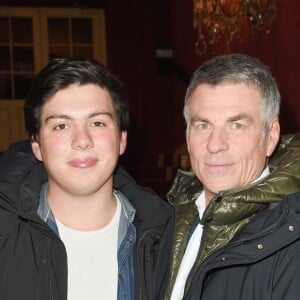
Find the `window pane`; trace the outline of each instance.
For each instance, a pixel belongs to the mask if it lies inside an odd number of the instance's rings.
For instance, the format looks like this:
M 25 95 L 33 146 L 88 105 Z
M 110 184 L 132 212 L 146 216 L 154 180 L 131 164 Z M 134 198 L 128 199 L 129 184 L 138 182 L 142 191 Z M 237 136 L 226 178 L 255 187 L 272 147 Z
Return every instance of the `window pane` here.
M 33 29 L 32 20 L 33 19 L 29 18 L 13 17 L 11 23 L 12 21 L 12 41 L 15 43 L 33 43 Z
M 73 43 L 87 43 L 91 44 L 92 42 L 92 20 L 89 18 L 73 18 L 72 21 L 72 39 Z
M 0 98 L 5 99 L 12 99 L 12 86 L 10 76 L 7 74 L 0 74 Z
M 33 72 L 34 70 L 34 59 L 33 48 L 31 47 L 13 47 L 14 68 L 14 71 L 19 72 Z
M 60 57 L 66 57 L 71 56 L 70 47 L 66 46 L 65 47 L 63 46 L 60 47 L 56 46 L 52 46 L 54 47 L 49 47 L 49 57 L 50 59 Z
M 91 59 L 93 56 L 93 48 L 91 47 L 73 47 L 73 55 L 76 56 L 90 57 Z
M 29 89 L 32 82 L 32 77 L 27 75 L 20 75 L 22 74 L 14 76 L 15 94 L 15 98 L 18 99 L 23 99 L 25 98 L 27 94 Z
M 48 35 L 49 43 L 56 43 L 56 44 L 60 43 L 67 44 L 70 42 L 69 31 L 69 20 L 65 18 L 48 18 Z
M 0 17 L 0 42 L 3 43 L 8 43 L 9 41 L 9 33 L 8 18 L 6 17 Z
M 3 46 L 1 47 L 0 48 L 0 69 L 2 72 L 5 71 L 9 71 L 11 70 L 11 66 L 10 63 L 11 59 L 10 54 L 9 47 Z

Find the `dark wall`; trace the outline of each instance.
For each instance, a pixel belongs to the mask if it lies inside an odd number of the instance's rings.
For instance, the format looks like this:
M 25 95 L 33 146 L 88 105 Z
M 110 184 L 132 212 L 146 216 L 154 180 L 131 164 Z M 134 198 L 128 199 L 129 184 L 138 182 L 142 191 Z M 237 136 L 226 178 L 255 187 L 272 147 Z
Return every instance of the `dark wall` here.
M 170 109 L 172 94 L 171 79 L 171 75 L 163 73 L 169 68 L 164 68 L 164 62 L 160 62 L 156 57 L 156 49 L 163 47 L 170 47 L 171 41 L 171 29 L 170 0 L 138 1 L 137 0 L 121 1 L 111 0 L 107 6 L 106 14 L 107 34 L 108 62 L 109 67 L 127 86 L 131 109 L 132 128 L 129 137 L 129 142 L 127 152 L 127 156 L 132 156 L 135 163 L 141 161 L 145 164 L 154 162 L 157 153 L 166 151 L 170 146 L 168 142 L 168 130 L 172 125 L 170 124 L 171 118 Z

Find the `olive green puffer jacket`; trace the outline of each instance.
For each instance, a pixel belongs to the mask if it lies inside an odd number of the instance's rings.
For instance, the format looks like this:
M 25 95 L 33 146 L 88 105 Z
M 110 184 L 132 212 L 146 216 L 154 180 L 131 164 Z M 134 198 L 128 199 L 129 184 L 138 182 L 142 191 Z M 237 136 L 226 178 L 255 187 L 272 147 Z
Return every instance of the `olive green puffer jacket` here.
M 269 162 L 270 174 L 261 180 L 249 185 L 239 188 L 223 191 L 214 197 L 208 205 L 200 222 L 205 225 L 205 233 L 203 233 L 201 248 L 201 253 L 197 260 L 196 264 L 199 265 L 214 251 L 226 245 L 250 220 L 260 210 L 267 205 L 278 202 L 286 195 L 294 193 L 300 190 L 300 134 L 282 136 L 280 143 Z M 191 231 L 198 217 L 198 210 L 196 209 L 195 202 L 202 190 L 202 185 L 194 174 L 195 173 L 178 170 L 178 172 L 171 189 L 168 194 L 168 199 L 175 209 L 175 226 L 172 249 L 172 259 L 169 284 L 166 295 L 166 299 L 168 299 L 175 281 L 179 266 L 185 251 Z

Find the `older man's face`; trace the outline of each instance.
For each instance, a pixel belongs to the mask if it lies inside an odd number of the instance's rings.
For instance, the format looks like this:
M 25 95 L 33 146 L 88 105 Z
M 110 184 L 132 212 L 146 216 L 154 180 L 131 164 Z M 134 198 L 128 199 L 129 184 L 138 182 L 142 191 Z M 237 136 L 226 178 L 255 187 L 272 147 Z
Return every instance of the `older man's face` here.
M 243 186 L 253 181 L 259 177 L 266 165 L 267 156 L 270 156 L 275 148 L 279 138 L 279 124 L 277 119 L 274 119 L 271 125 L 266 132 L 264 131 L 261 109 L 261 97 L 259 91 L 253 86 L 242 83 L 226 83 L 215 86 L 204 84 L 198 86 L 192 95 L 189 106 L 190 110 L 190 121 L 187 133 L 187 142 L 192 168 L 199 179 L 203 184 L 207 203 L 219 191 Z

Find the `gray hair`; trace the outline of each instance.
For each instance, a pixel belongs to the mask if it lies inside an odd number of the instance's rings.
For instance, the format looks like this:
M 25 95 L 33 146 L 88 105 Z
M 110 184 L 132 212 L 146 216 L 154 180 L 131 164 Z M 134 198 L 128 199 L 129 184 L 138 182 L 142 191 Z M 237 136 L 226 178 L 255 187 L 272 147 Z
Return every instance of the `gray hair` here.
M 242 54 L 232 54 L 228 55 L 218 56 L 201 65 L 193 74 L 186 92 L 184 108 L 183 112 L 187 127 L 189 126 L 190 116 L 189 105 L 191 96 L 197 87 L 202 84 L 208 84 L 214 86 L 225 82 L 232 83 L 244 83 L 255 86 L 260 92 L 262 99 L 262 114 L 263 124 L 265 128 L 268 128 L 274 118 L 278 117 L 280 109 L 280 105 L 281 99 L 277 84 L 268 67 L 262 64 L 258 59 Z

